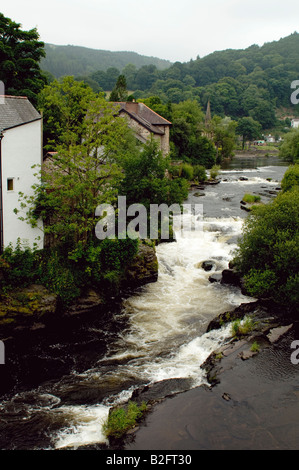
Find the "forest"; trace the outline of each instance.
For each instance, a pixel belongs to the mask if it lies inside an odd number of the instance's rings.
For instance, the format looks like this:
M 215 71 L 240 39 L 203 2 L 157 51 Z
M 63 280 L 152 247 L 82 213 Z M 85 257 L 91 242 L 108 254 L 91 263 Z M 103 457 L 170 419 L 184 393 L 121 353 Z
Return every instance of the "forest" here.
M 217 51 L 202 58 L 198 57 L 186 63 L 176 62 L 162 71 L 155 63 L 139 66 L 128 62 L 122 69 L 114 65 L 89 73 L 88 68 L 74 76 L 89 84 L 96 91 L 111 91 L 120 75 L 125 76 L 127 87 L 136 100 L 148 98 L 154 96 L 158 97 L 163 105 L 170 103 L 178 103 L 189 100 L 195 100 L 205 110 L 210 100 L 212 114 L 223 117 L 228 116 L 235 120 L 248 116 L 259 122 L 263 130 L 267 130 L 281 127 L 281 120 L 289 126 L 289 118 L 298 114 L 296 108 L 290 104 L 291 83 L 298 79 L 299 61 L 298 51 L 299 43 L 299 34 L 295 32 L 289 36 L 273 42 L 267 43 L 262 46 L 252 45 L 246 49 Z M 51 73 L 51 69 L 46 70 Z

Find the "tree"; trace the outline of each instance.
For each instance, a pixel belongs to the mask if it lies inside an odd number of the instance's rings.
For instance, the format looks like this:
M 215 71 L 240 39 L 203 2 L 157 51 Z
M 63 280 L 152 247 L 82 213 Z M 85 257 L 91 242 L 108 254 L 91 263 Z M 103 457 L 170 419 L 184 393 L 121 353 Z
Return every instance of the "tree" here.
M 80 122 L 68 120 L 69 126 L 65 131 L 62 127 L 58 140 L 59 144 L 55 148 L 56 152 L 45 162 L 41 176 L 41 184 L 35 185 L 35 195 L 29 200 L 24 197 L 26 203 L 34 203 L 33 209 L 28 209 L 27 218 L 32 224 L 40 216 L 45 222 L 45 233 L 49 234 L 61 244 L 75 249 L 87 243 L 90 237 L 94 237 L 94 230 L 96 223 L 95 213 L 97 206 L 103 203 L 113 204 L 116 200 L 119 183 L 123 176 L 119 167 L 116 162 L 125 156 L 130 149 L 133 141 L 133 137 L 124 119 L 116 115 L 116 107 L 100 96 L 89 102 L 84 118 Z M 67 116 L 71 116 L 73 111 L 73 102 L 70 98 L 69 103 L 70 108 L 65 107 L 64 111 Z M 64 97 L 62 95 L 62 106 L 65 106 Z M 78 140 L 76 132 L 81 136 Z
M 290 131 L 286 136 L 285 135 L 284 141 L 281 146 L 279 154 L 282 159 L 291 163 L 298 163 L 299 161 L 299 129 L 298 129 Z
M 39 110 L 43 112 L 44 134 L 44 148 L 48 151 L 54 150 L 57 145 L 65 144 L 66 146 L 70 141 L 74 144 L 80 144 L 82 137 L 82 124 L 88 110 L 91 101 L 95 99 L 97 95 L 92 91 L 92 89 L 83 82 L 78 82 L 72 77 L 67 76 L 60 80 L 55 80 L 44 88 L 38 96 L 38 104 Z
M 21 25 L 4 16 L 1 12 L 0 15 L 0 79 L 5 85 L 5 93 L 12 95 L 25 95 L 35 106 L 37 101 L 37 95 L 47 82 L 46 78 L 41 71 L 39 63 L 41 58 L 45 56 L 44 47 L 44 43 L 39 40 L 39 34 L 35 28 L 28 31 L 21 30 Z
M 243 234 L 234 263 L 244 278 L 245 288 L 250 295 L 260 298 L 272 298 L 279 304 L 284 306 L 286 310 L 298 311 L 299 301 L 299 215 L 298 211 L 299 199 L 298 184 L 277 196 L 271 203 L 257 207 L 250 214 L 245 222 Z
M 110 101 L 115 102 L 127 101 L 128 97 L 127 86 L 126 79 L 124 75 L 120 75 L 117 80 L 116 84 L 111 93 L 110 97 Z
M 146 220 L 150 222 L 151 209 L 151 205 L 159 205 L 163 204 L 169 207 L 173 204 L 180 205 L 187 199 L 188 193 L 188 182 L 183 178 L 179 178 L 173 180 L 166 176 L 168 171 L 170 162 L 163 155 L 159 148 L 157 141 L 152 137 L 144 146 L 142 150 L 134 153 L 127 154 L 127 158 L 121 158 L 121 162 L 124 172 L 124 179 L 120 182 L 119 189 L 119 194 L 126 197 L 126 203 L 128 207 L 134 204 L 141 204 L 146 210 Z M 150 238 L 149 228 L 150 224 L 147 225 L 147 237 Z M 161 226 L 158 223 L 157 228 Z
M 187 100 L 183 102 L 173 105 L 171 119 L 172 123 L 171 136 L 171 140 L 174 146 L 174 158 L 182 159 L 191 163 L 202 165 L 209 169 L 215 164 L 216 158 L 216 152 L 213 143 L 206 136 L 202 135 L 203 129 L 204 114 L 196 101 Z
M 217 149 L 218 156 L 217 157 L 218 162 L 220 162 L 222 158 L 226 158 L 231 156 L 236 143 L 235 131 L 237 123 L 229 118 L 222 119 L 218 116 L 214 116 L 211 124 L 212 128 L 213 140 Z
M 241 136 L 242 136 L 242 147 L 244 151 L 246 141 L 251 141 L 255 139 L 260 138 L 259 137 L 261 133 L 261 127 L 260 123 L 256 121 L 251 117 L 244 117 L 239 120 L 236 129 L 236 133 Z

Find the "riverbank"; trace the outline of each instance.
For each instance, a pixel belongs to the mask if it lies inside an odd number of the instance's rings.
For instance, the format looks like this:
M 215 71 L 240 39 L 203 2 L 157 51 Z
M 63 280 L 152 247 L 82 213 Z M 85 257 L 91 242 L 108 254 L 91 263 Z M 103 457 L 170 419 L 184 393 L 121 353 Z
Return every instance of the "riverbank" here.
M 291 363 L 291 344 L 298 337 L 299 323 L 289 318 L 284 318 L 277 312 L 273 315 L 258 303 L 255 309 L 254 317 L 259 323 L 255 331 L 223 347 L 211 355 L 203 366 L 207 371 L 209 383 L 171 397 L 155 404 L 134 435 L 130 437 L 123 448 L 129 450 L 299 450 L 299 381 L 298 366 Z M 251 348 L 253 342 L 259 343 L 259 351 L 253 352 Z

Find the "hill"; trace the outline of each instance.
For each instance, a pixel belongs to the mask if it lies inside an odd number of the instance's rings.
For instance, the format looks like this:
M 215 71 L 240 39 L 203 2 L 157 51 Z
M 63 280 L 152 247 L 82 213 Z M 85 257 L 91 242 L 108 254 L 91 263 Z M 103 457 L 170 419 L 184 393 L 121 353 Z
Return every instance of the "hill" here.
M 46 57 L 41 60 L 41 68 L 45 71 L 51 73 L 54 77 L 58 78 L 65 75 L 71 75 L 76 76 L 83 75 L 85 76 L 97 71 L 105 71 L 110 68 L 115 68 L 121 71 L 127 64 L 133 64 L 137 69 L 146 65 L 155 65 L 160 71 L 171 66 L 171 62 L 169 61 L 153 57 L 144 56 L 134 52 L 125 51 L 115 52 L 70 45 L 61 45 L 45 44 Z

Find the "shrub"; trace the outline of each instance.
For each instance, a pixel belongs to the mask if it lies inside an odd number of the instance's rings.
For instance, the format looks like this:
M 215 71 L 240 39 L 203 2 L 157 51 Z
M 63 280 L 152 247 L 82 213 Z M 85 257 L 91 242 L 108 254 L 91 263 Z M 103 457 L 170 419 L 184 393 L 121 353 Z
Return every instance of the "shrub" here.
M 245 287 L 249 294 L 255 297 L 270 297 L 287 309 L 294 310 L 299 304 L 299 213 L 298 209 L 299 203 L 299 188 L 297 187 L 281 193 L 270 203 L 255 207 L 246 219 L 244 224 L 243 233 L 234 261 L 235 268 L 244 276 Z
M 147 408 L 147 404 L 143 402 L 140 406 L 136 403 L 130 401 L 128 404 L 127 409 L 121 407 L 113 409 L 109 414 L 107 421 L 103 424 L 103 430 L 106 437 L 119 438 L 123 437 L 127 431 L 135 426 L 137 422 L 143 415 Z
M 245 194 L 243 198 L 243 201 L 247 203 L 251 203 L 260 202 L 261 198 L 259 195 Z
M 184 163 L 182 166 L 181 173 L 181 177 L 182 177 L 189 181 L 193 180 L 194 173 L 192 165 L 187 163 Z
M 201 182 L 202 182 L 207 180 L 207 176 L 205 167 L 201 165 L 196 165 L 193 167 L 193 171 L 194 179 L 195 179 Z
M 232 322 L 232 332 L 233 336 L 240 336 L 245 335 L 252 331 L 255 325 L 255 322 L 250 317 L 246 317 L 243 319 L 238 319 Z
M 219 175 L 220 167 L 219 165 L 213 165 L 211 169 L 210 170 L 210 178 L 213 179 L 217 179 L 215 178 Z
M 35 281 L 37 276 L 38 256 L 38 252 L 34 248 L 33 250 L 26 246 L 22 247 L 20 240 L 19 239 L 15 248 L 11 244 L 5 248 L 1 257 L 0 258 L 0 265 L 3 275 L 3 279 L 1 282 L 1 287 L 16 287 L 29 285 L 30 283 Z
M 287 191 L 291 189 L 295 186 L 299 186 L 299 164 L 295 164 L 295 165 L 290 166 L 285 173 L 281 183 L 281 187 L 283 191 Z

